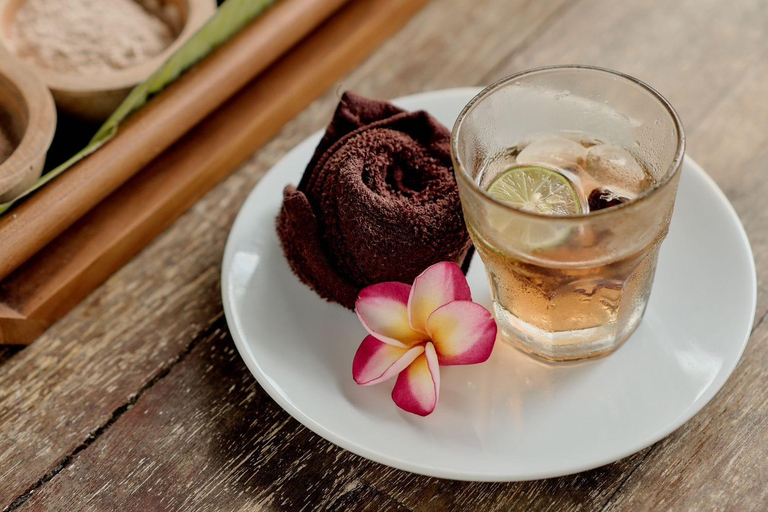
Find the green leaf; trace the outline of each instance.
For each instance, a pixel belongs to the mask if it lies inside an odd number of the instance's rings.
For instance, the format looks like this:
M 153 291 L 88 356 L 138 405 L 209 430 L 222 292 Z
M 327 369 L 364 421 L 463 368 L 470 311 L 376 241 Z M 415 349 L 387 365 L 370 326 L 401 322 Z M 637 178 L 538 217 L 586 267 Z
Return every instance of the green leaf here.
M 73 165 L 92 153 L 116 135 L 120 125 L 125 119 L 138 110 L 153 96 L 175 81 L 178 77 L 239 31 L 244 26 L 271 6 L 277 0 L 226 0 L 218 9 L 213 17 L 144 82 L 136 86 L 100 128 L 88 145 L 65 162 L 44 175 L 29 189 L 12 201 L 0 204 L 0 215 L 6 212 L 15 202 L 29 195 L 63 173 Z

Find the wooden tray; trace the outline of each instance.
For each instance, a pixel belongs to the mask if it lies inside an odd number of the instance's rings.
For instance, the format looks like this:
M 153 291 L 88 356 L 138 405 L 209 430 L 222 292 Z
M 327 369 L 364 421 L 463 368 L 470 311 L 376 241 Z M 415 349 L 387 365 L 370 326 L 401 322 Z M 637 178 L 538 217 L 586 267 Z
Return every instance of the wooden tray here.
M 135 174 L 275 61 L 348 0 L 282 0 L 238 33 L 225 44 L 167 88 L 121 126 L 116 137 L 91 156 L 76 164 L 49 186 L 44 187 L 13 210 L 11 214 L 0 217 L 0 280 L 32 256 Z
M 145 167 L 137 174 L 124 170 L 100 184 L 98 190 L 109 188 L 115 191 L 93 208 L 75 204 L 77 215 L 67 211 L 61 200 L 35 196 L 5 217 L 13 220 L 0 220 L 0 241 L 8 234 L 21 244 L 25 238 L 9 227 L 27 220 L 26 228 L 41 215 L 59 226 L 64 224 L 38 203 L 53 207 L 71 223 L 43 250 L 32 254 L 0 283 L 0 342 L 8 344 L 28 344 L 126 262 L 256 149 L 268 140 L 285 124 L 371 51 L 403 25 L 428 0 L 353 0 L 298 45 L 148 165 L 139 158 L 131 166 Z M 73 174 L 74 168 L 40 193 L 54 196 L 56 187 L 81 199 L 85 179 L 101 179 L 92 161 L 102 155 L 116 139 L 77 166 L 86 169 L 85 177 Z M 154 101 L 127 123 L 129 127 L 148 123 L 147 116 L 163 107 Z M 13 269 L 15 264 L 6 258 L 0 264 L 0 275 Z M 199 73 L 218 52 L 188 74 Z M 175 85 L 159 96 L 170 101 Z M 48 236 L 54 231 L 43 221 L 40 226 Z M 131 131 L 125 127 L 120 137 Z M 186 75 L 180 82 L 191 80 Z

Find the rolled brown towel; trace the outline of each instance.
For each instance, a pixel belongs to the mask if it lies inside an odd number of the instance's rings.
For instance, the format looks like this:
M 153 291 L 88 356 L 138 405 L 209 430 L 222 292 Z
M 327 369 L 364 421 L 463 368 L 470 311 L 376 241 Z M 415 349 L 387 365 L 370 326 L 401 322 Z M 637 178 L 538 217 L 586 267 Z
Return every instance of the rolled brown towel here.
M 467 269 L 471 255 L 471 244 L 462 215 L 457 187 L 450 156 L 449 131 L 426 112 L 405 112 L 390 103 L 372 100 L 347 92 L 343 97 L 297 188 L 289 185 L 285 190 L 283 206 L 278 217 L 277 230 L 288 262 L 299 278 L 323 297 L 352 309 L 360 290 L 369 285 L 386 281 L 410 282 L 428 266 L 441 261 L 453 261 Z

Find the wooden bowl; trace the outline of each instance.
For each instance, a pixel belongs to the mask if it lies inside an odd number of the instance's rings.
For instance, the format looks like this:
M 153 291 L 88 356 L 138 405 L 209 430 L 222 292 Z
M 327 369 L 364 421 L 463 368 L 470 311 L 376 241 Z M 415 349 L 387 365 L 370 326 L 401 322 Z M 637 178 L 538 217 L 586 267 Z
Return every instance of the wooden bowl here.
M 16 60 L 5 54 L 0 54 L 0 106 L 2 110 L 3 122 L 8 124 L 11 137 L 17 144 L 12 154 L 4 161 L 0 163 L 0 204 L 13 199 L 28 189 L 41 176 L 47 152 L 55 132 L 57 117 L 54 101 L 50 92 L 38 77 L 18 64 Z
M 176 34 L 176 38 L 172 44 L 158 55 L 135 66 L 94 75 L 61 73 L 50 69 L 41 68 L 21 59 L 17 60 L 34 71 L 51 90 L 57 105 L 61 110 L 81 118 L 96 121 L 105 119 L 116 109 L 133 87 L 147 79 L 161 64 L 193 35 L 214 13 L 217 5 L 215 0 L 154 0 L 160 4 L 174 4 L 177 8 L 181 19 L 173 20 L 163 15 L 161 9 L 156 14 L 169 24 Z M 9 28 L 14 21 L 15 14 L 25 0 L 0 0 L 0 43 L 13 54 L 7 41 Z

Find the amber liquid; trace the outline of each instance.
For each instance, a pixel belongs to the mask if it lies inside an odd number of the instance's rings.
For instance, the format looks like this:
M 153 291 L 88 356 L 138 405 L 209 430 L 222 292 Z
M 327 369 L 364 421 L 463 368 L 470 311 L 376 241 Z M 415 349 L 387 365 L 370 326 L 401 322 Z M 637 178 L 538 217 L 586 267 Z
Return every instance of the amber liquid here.
M 583 268 L 544 266 L 523 261 L 501 251 L 489 244 L 470 225 L 470 231 L 476 248 L 486 267 L 491 284 L 493 299 L 509 313 L 536 327 L 551 332 L 580 330 L 601 327 L 614 323 L 619 323 L 646 301 L 653 277 L 658 244 L 648 247 L 640 253 L 605 265 Z
M 604 254 L 585 252 L 584 248 L 594 244 L 595 238 L 615 236 L 611 232 L 595 233 L 588 227 L 576 227 L 552 245 L 541 250 L 545 264 L 501 249 L 488 241 L 470 222 L 468 227 L 478 253 L 485 264 L 490 281 L 496 316 L 502 333 L 509 339 L 524 338 L 520 348 L 535 352 L 538 356 L 558 361 L 600 356 L 618 347 L 616 340 L 626 339 L 637 326 L 643 314 L 655 272 L 658 250 L 665 233 L 639 251 L 609 263 L 594 265 L 588 262 L 605 260 Z M 580 196 L 586 198 L 591 191 L 583 186 L 593 187 L 597 181 L 576 164 L 561 172 L 572 181 Z M 494 159 L 496 175 L 514 165 L 519 148 L 512 148 Z M 640 191 L 652 185 L 648 181 L 637 185 Z M 585 352 L 583 345 L 595 340 L 593 347 Z M 536 163 L 556 169 L 550 161 Z M 582 143 L 586 149 L 596 142 L 589 140 Z M 610 348 L 603 346 L 599 340 L 610 340 Z M 574 357 L 568 356 L 570 344 L 574 347 Z M 574 247 L 579 247 L 578 258 L 575 254 Z

